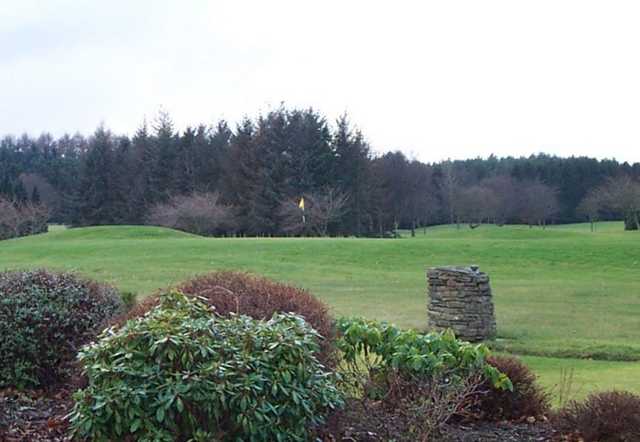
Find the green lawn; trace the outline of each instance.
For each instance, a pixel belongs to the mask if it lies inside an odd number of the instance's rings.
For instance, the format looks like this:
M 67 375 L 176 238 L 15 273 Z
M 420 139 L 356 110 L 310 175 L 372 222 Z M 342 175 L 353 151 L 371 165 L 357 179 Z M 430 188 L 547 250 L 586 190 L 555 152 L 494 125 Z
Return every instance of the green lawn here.
M 389 320 L 406 327 L 426 328 L 425 270 L 428 266 L 476 263 L 491 276 L 497 312 L 499 338 L 494 345 L 500 350 L 529 355 L 528 360 L 548 385 L 557 381 L 561 366 L 575 366 L 577 380 L 584 384 L 584 390 L 626 386 L 640 392 L 640 362 L 617 362 L 640 360 L 640 232 L 623 232 L 621 223 L 598 223 L 595 234 L 584 224 L 549 227 L 545 230 L 523 226 L 482 226 L 476 229 L 441 226 L 421 231 L 413 239 L 406 231 L 401 239 L 207 239 L 160 228 L 123 226 L 80 229 L 56 229 L 48 234 L 0 242 L 0 268 L 50 267 L 76 270 L 86 275 L 111 282 L 124 290 L 146 294 L 194 275 L 215 269 L 245 269 L 306 287 L 329 303 L 337 315 L 360 315 Z M 591 362 L 588 358 L 613 360 Z

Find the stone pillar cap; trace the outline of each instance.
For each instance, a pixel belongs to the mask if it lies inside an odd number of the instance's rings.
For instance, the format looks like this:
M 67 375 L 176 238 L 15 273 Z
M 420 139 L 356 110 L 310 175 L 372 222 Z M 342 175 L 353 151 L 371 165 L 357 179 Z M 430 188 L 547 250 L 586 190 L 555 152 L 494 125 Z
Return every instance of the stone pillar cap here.
M 441 271 L 445 272 L 454 273 L 471 274 L 476 275 L 483 272 L 479 272 L 479 266 L 475 265 L 468 266 L 443 266 L 433 267 L 428 270 L 433 271 Z

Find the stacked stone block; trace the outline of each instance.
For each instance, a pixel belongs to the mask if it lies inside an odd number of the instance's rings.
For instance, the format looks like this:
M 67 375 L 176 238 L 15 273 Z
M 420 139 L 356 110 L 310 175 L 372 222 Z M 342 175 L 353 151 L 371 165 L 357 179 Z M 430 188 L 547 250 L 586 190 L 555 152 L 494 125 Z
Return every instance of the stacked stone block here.
M 479 271 L 478 266 L 468 267 L 438 267 L 429 269 L 427 273 L 428 285 L 428 319 L 430 328 L 438 330 L 452 329 L 459 338 L 473 342 L 481 341 L 494 337 L 496 333 L 496 325 L 493 301 L 488 274 Z

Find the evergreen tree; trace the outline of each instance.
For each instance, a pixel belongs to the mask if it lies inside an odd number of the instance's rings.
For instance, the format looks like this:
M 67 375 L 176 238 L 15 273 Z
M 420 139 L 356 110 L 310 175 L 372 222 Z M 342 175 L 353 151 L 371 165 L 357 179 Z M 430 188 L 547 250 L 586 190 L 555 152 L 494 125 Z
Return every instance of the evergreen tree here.
M 111 134 L 101 125 L 94 134 L 89 144 L 89 149 L 85 158 L 75 201 L 77 205 L 74 218 L 74 224 L 84 226 L 89 225 L 112 224 L 117 222 L 117 211 L 114 206 L 114 173 L 113 139 Z
M 37 186 L 34 186 L 32 191 L 30 201 L 35 204 L 39 204 L 41 200 L 39 192 Z
M 175 165 L 172 172 L 173 173 L 172 180 L 173 186 L 172 193 L 179 195 L 185 195 L 193 193 L 196 188 L 196 132 L 192 127 L 187 127 L 182 136 L 177 139 L 176 144 L 176 152 Z
M 287 196 L 293 194 L 290 181 L 292 149 L 287 136 L 287 116 L 285 110 L 281 108 L 266 115 L 266 116 L 259 118 L 256 132 L 254 136 L 255 160 L 254 180 L 251 184 L 252 205 L 248 215 L 247 224 L 250 233 L 261 235 L 276 235 L 279 231 L 279 226 L 281 222 L 278 209 Z
M 29 198 L 28 197 L 27 191 L 22 182 L 18 179 L 14 182 L 13 189 L 13 196 L 14 200 L 18 202 L 23 203 L 27 202 Z
M 230 144 L 233 134 L 226 121 L 222 120 L 218 123 L 209 137 L 205 126 L 200 126 L 196 134 L 196 145 L 199 158 L 198 180 L 198 187 L 203 191 L 212 191 L 222 189 L 221 179 L 227 158 L 229 154 Z
M 343 219 L 342 231 L 358 235 L 373 233 L 373 218 L 371 213 L 367 213 L 370 193 L 372 184 L 369 178 L 370 155 L 369 148 L 362 134 L 358 131 L 354 132 L 351 130 L 347 115 L 343 115 L 337 121 L 337 129 L 333 138 L 333 149 L 336 158 L 334 168 L 335 179 L 339 190 L 350 198 L 347 203 L 347 214 Z
M 526 221 L 534 223 L 583 221 L 584 210 L 575 211 L 590 190 L 599 188 L 613 177 L 624 175 L 636 181 L 640 178 L 640 165 L 579 157 L 563 158 L 542 154 L 527 157 L 474 159 L 426 164 L 410 160 L 398 152 L 374 156 L 361 133 L 351 127 L 345 115 L 331 129 L 322 115 L 312 109 L 289 109 L 282 106 L 255 119 L 245 119 L 232 131 L 224 120 L 211 128 L 201 125 L 177 133 L 168 114 L 161 112 L 150 130 L 145 122 L 133 137 L 114 137 L 102 127 L 88 140 L 81 135 L 64 135 L 57 139 L 49 135 L 0 138 L 0 194 L 12 200 L 24 201 L 41 199 L 51 205 L 53 221 L 82 225 L 113 223 L 143 223 L 152 208 L 174 196 L 199 192 L 217 192 L 223 205 L 233 205 L 237 224 L 233 230 L 241 234 L 262 235 L 290 234 L 282 210 L 285 203 L 295 209 L 301 195 L 320 197 L 332 192 L 345 197 L 340 211 L 323 232 L 360 235 L 379 234 L 398 227 L 415 229 L 415 225 L 454 222 L 460 219 L 491 221 L 499 224 Z M 613 203 L 597 211 L 599 220 L 620 219 L 624 213 L 629 227 L 637 226 L 638 211 L 622 210 Z M 530 204 L 521 202 L 527 194 Z
M 135 184 L 134 165 L 133 157 L 135 154 L 131 141 L 128 137 L 120 137 L 114 141 L 116 145 L 114 153 L 114 161 L 112 169 L 111 196 L 113 202 L 112 209 L 113 213 L 111 218 L 118 223 L 134 223 L 138 221 L 135 215 L 132 189 Z
M 159 190 L 158 174 L 158 165 L 160 160 L 156 146 L 150 135 L 146 121 L 144 121 L 140 128 L 136 131 L 132 141 L 132 163 L 130 167 L 134 175 L 130 207 L 130 215 L 133 222 L 142 223 L 150 207 L 161 200 L 161 194 Z
M 333 184 L 333 165 L 335 158 L 331 143 L 331 135 L 330 130 L 324 118 L 312 109 L 301 111 L 296 109 L 287 113 L 287 142 L 289 146 L 289 156 L 286 157 L 289 162 L 289 167 L 291 171 L 289 182 L 292 197 L 299 196 L 305 193 L 311 193 L 319 191 Z
M 260 184 L 258 155 L 253 138 L 254 134 L 254 124 L 246 117 L 236 128 L 236 132 L 230 141 L 229 154 L 225 163 L 223 172 L 222 189 L 226 202 L 236 208 L 238 220 L 237 230 L 239 234 L 249 234 L 249 221 L 255 202 L 254 194 Z
M 174 171 L 177 166 L 178 159 L 177 150 L 177 138 L 174 129 L 173 122 L 168 113 L 164 111 L 160 111 L 155 121 L 154 127 L 155 131 L 155 135 L 152 140 L 157 158 L 155 165 L 155 170 L 152 171 L 152 177 L 157 190 L 157 198 L 161 201 L 166 201 L 177 189 L 176 176 Z

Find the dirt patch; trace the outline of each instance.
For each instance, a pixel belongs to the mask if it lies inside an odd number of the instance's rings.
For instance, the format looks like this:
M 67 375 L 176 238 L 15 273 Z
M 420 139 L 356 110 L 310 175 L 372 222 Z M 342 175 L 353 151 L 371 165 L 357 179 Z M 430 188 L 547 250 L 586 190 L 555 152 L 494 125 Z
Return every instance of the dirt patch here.
M 378 442 L 392 440 L 399 442 L 416 442 L 416 436 L 408 433 L 413 423 L 405 421 L 399 416 L 380 407 L 372 406 L 365 407 L 358 401 L 351 401 L 345 409 L 330 416 L 326 425 L 319 435 L 323 441 Z M 549 422 L 540 422 L 531 423 L 503 422 L 487 422 L 459 423 L 447 425 L 441 435 L 432 437 L 429 441 L 452 442 L 533 442 L 562 440 L 552 428 Z
M 67 416 L 73 405 L 70 390 L 59 390 L 55 392 L 33 392 L 26 394 L 10 390 L 0 391 L 0 442 L 56 442 L 69 441 Z M 378 442 L 391 440 L 416 442 L 415 436 L 407 434 L 410 423 L 379 408 L 373 407 L 364 408 L 357 400 L 348 404 L 347 408 L 329 417 L 327 424 L 319 434 L 321 440 L 329 442 L 347 441 L 354 442 Z M 447 425 L 442 435 L 430 440 L 445 442 L 529 442 L 556 441 L 561 439 L 547 422 L 525 423 L 502 422 L 498 423 L 477 422 Z
M 465 424 L 454 426 L 447 426 L 444 432 L 443 442 L 520 442 L 549 441 L 560 440 L 559 436 L 555 432 L 548 423 L 541 422 L 532 424 L 524 423 L 514 423 L 510 422 L 502 423 L 483 423 Z
M 60 389 L 54 392 L 37 391 L 26 394 L 11 390 L 0 391 L 0 441 L 5 442 L 47 441 L 56 442 L 71 440 L 66 436 L 68 430 L 68 423 L 65 418 L 72 408 L 71 392 L 65 389 Z

